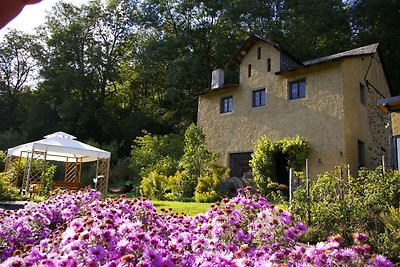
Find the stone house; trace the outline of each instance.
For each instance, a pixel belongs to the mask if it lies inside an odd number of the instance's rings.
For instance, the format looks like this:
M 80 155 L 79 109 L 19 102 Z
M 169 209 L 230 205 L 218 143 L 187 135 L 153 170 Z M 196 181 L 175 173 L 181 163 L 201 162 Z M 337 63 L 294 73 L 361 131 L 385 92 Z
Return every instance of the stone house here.
M 222 70 L 213 71 L 211 87 L 198 95 L 198 124 L 203 130 L 209 150 L 220 153 L 220 163 L 231 168 L 231 176 L 240 177 L 250 170 L 248 163 L 254 148 L 254 144 L 263 134 L 274 141 L 286 138 L 293 138 L 297 135 L 305 138 L 311 146 L 311 153 L 309 157 L 309 169 L 311 178 L 319 173 L 332 170 L 337 166 L 350 165 L 351 173 L 356 173 L 360 166 L 371 168 L 381 165 L 383 155 L 388 163 L 391 155 L 390 142 L 390 120 L 386 114 L 377 108 L 377 100 L 391 96 L 378 48 L 378 43 L 304 62 L 298 60 L 271 40 L 252 35 L 242 45 L 233 60 L 239 65 L 240 75 L 238 84 L 224 85 Z M 284 159 L 276 164 L 276 173 L 285 173 L 286 168 Z

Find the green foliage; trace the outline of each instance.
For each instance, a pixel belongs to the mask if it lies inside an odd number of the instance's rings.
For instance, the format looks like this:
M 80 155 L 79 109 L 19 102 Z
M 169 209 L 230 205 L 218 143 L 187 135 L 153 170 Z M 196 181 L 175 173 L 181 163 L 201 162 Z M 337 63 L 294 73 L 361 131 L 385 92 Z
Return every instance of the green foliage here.
M 399 209 L 400 189 L 400 172 L 396 171 L 388 171 L 383 176 L 381 167 L 375 170 L 361 169 L 356 177 L 349 177 L 347 182 L 342 179 L 340 169 L 319 175 L 317 181 L 310 181 L 310 204 L 311 224 L 304 240 L 311 242 L 315 242 L 323 240 L 332 235 L 339 234 L 344 237 L 345 241 L 351 243 L 353 233 L 362 232 L 366 232 L 369 236 L 372 243 L 377 244 L 376 249 L 378 253 L 384 253 L 394 259 L 399 256 L 395 254 L 391 254 L 396 246 L 395 243 L 388 240 L 388 236 L 392 235 L 396 239 L 396 233 L 393 229 L 393 225 L 398 225 L 398 214 L 394 211 L 392 207 Z M 295 191 L 291 210 L 300 220 L 307 221 L 307 209 L 306 192 L 304 188 L 300 188 Z
M 177 171 L 179 158 L 182 154 L 183 146 L 182 138 L 178 135 L 172 134 L 162 136 L 152 135 L 149 133 L 145 132 L 144 136 L 135 138 L 135 143 L 132 147 L 131 156 L 131 167 L 142 176 L 147 176 L 152 170 L 164 175 L 172 175 Z
M 5 169 L 6 157 L 6 152 L 1 150 L 0 151 L 0 170 L 4 170 Z
M 203 176 L 207 174 L 207 169 L 210 164 L 214 162 L 217 156 L 215 153 L 209 152 L 206 146 L 205 138 L 200 128 L 195 125 L 196 124 L 192 124 L 185 130 L 184 147 L 184 152 L 180 162 L 181 167 L 184 169 L 187 174 L 186 179 L 181 181 L 184 188 L 184 197 L 193 197 L 198 182 L 198 178 Z
M 264 135 L 256 142 L 253 154 L 249 164 L 252 169 L 254 177 L 254 180 L 258 189 L 260 190 L 262 194 L 266 194 L 267 182 L 271 179 L 272 171 L 272 162 L 275 149 L 273 142 Z
M 303 166 L 304 168 L 305 161 L 307 158 L 309 154 L 311 149 L 310 146 L 307 141 L 303 138 L 299 136 L 297 136 L 293 139 L 287 139 L 279 140 L 276 144 L 276 145 L 283 153 L 287 158 L 288 160 L 288 165 L 289 167 L 293 167 L 296 171 L 300 171 Z
M 392 259 L 396 261 L 396 262 L 400 262 L 400 253 L 399 255 L 400 247 L 400 208 L 390 207 L 388 212 L 382 213 L 380 216 L 380 218 L 383 223 L 384 232 L 379 234 L 379 236 L 375 245 L 380 252 L 386 255 L 391 255 Z
M 258 189 L 260 190 L 262 194 L 266 195 L 270 194 L 273 199 L 277 200 L 281 199 L 282 194 L 276 190 L 279 185 L 273 182 L 275 181 L 273 175 L 273 164 L 277 153 L 282 153 L 287 160 L 287 168 L 292 167 L 296 170 L 300 170 L 304 167 L 305 161 L 310 152 L 310 146 L 304 138 L 297 136 L 293 139 L 286 139 L 280 140 L 274 143 L 264 135 L 256 142 L 253 154 L 249 164 L 252 169 L 254 176 L 254 180 Z
M 40 187 L 39 192 L 40 196 L 42 196 L 46 197 L 50 195 L 51 187 L 52 189 L 52 184 L 56 170 L 57 166 L 55 165 L 49 165 L 51 166 L 47 166 L 45 172 L 44 171 L 40 177 Z
M 141 190 L 144 195 L 145 196 L 151 199 L 156 199 L 163 200 L 166 189 L 168 185 L 168 178 L 164 175 L 160 174 L 155 171 L 151 171 L 148 175 L 142 178 L 141 185 Z
M 21 200 L 22 198 L 19 194 L 18 188 L 16 188 L 14 184 L 11 182 L 13 181 L 12 176 L 10 172 L 0 172 L 0 200 L 4 200 L 8 201 L 13 200 Z
M 198 179 L 198 182 L 194 194 L 194 198 L 196 202 L 214 202 L 218 201 L 222 197 L 217 193 L 220 192 L 221 179 L 226 179 L 229 175 L 229 169 L 225 167 L 215 164 L 211 164 L 208 169 L 208 175 L 202 176 Z

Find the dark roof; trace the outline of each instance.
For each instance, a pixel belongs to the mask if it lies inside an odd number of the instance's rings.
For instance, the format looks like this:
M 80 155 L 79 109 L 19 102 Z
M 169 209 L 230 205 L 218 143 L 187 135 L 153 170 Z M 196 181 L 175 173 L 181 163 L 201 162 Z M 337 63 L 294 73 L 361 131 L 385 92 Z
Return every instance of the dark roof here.
M 239 49 L 234 57 L 234 63 L 238 64 L 239 65 L 242 61 L 245 56 L 254 45 L 257 41 L 262 41 L 269 44 L 273 46 L 279 51 L 280 51 L 285 54 L 296 63 L 302 66 L 302 62 L 300 61 L 288 52 L 283 49 L 276 43 L 269 39 L 265 38 L 255 35 L 251 35 L 244 43 Z
M 395 96 L 389 98 L 379 99 L 377 102 L 378 107 L 384 111 L 386 113 L 399 112 L 400 110 L 400 96 Z
M 277 74 L 280 74 L 286 72 L 295 70 L 301 67 L 306 67 L 318 64 L 321 64 L 330 61 L 332 61 L 347 57 L 351 57 L 355 56 L 366 55 L 374 54 L 377 50 L 379 45 L 379 43 L 374 43 L 376 44 L 373 44 L 361 47 L 346 51 L 331 55 L 311 60 L 303 62 L 302 66 L 291 69 L 290 69 L 283 71 L 277 72 Z
M 306 66 L 321 63 L 338 59 L 346 57 L 350 57 L 354 56 L 365 55 L 374 54 L 377 50 L 379 43 L 374 43 L 376 44 L 373 44 L 357 48 L 343 52 L 323 57 L 303 62 L 303 64 Z
M 229 84 L 227 85 L 226 85 L 222 87 L 211 89 L 209 88 L 202 91 L 196 94 L 197 96 L 205 94 L 212 92 L 220 91 L 234 88 L 238 88 L 239 86 L 239 84 Z

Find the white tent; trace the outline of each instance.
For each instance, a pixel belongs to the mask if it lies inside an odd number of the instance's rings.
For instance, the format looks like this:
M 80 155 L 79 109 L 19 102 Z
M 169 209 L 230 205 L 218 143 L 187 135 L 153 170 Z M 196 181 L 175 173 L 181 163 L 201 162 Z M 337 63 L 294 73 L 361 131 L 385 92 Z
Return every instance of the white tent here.
M 61 131 L 48 135 L 46 135 L 44 139 L 28 143 L 7 149 L 7 156 L 26 157 L 28 153 L 33 153 L 31 151 L 47 153 L 47 160 L 54 161 L 60 161 L 65 162 L 71 159 L 79 159 L 83 162 L 88 162 L 97 161 L 98 158 L 111 158 L 111 153 L 75 140 L 77 138 Z
M 107 191 L 109 171 L 109 164 L 111 153 L 78 141 L 72 135 L 62 132 L 56 132 L 46 136 L 43 139 L 14 147 L 7 150 L 7 156 L 9 160 L 6 169 L 10 170 L 13 159 L 27 158 L 27 162 L 24 173 L 22 188 L 26 190 L 29 186 L 31 180 L 40 176 L 45 169 L 47 161 L 58 161 L 65 162 L 65 182 L 76 183 L 80 183 L 80 179 L 81 163 L 97 161 L 96 173 L 96 177 L 98 181 L 98 187 L 96 181 L 95 186 L 101 191 Z M 31 165 L 34 160 L 38 160 L 43 163 L 43 169 L 34 175 Z M 16 177 L 16 184 L 18 181 L 18 177 Z

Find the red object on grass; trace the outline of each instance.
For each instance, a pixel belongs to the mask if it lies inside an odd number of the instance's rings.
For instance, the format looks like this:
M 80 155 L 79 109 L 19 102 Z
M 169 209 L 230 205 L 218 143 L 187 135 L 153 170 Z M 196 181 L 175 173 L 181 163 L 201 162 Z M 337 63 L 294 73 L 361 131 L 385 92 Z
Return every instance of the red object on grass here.
M 39 2 L 42 0 L 0 0 L 0 29 L 4 27 L 4 26 L 21 12 L 25 5 L 32 4 L 34 4 Z

